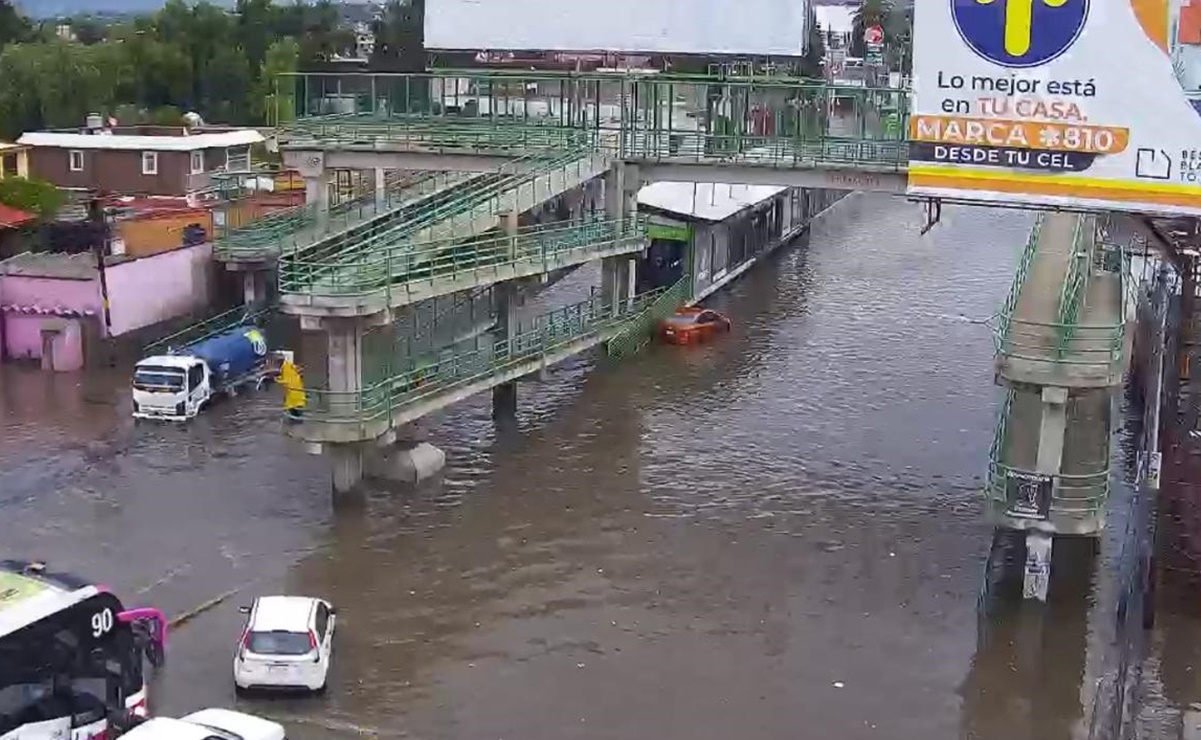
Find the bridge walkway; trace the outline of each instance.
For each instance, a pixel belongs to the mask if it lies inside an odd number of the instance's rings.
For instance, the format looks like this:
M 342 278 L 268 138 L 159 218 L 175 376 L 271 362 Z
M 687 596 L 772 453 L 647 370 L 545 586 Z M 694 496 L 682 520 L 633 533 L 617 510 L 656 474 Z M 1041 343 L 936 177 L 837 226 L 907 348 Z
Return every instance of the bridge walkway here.
M 331 391 L 326 387 L 306 387 L 308 402 L 302 423 L 289 426 L 289 433 L 312 443 L 337 443 L 373 439 L 473 395 L 532 374 L 606 342 L 621 340 L 632 329 L 638 333 L 674 311 L 686 298 L 687 285 L 682 280 L 669 288 L 651 291 L 614 304 L 598 296 L 521 321 L 511 336 L 499 337 L 486 333 L 456 341 L 420 355 L 400 355 L 388 346 L 389 338 L 375 351 L 364 350 L 364 388 L 352 393 Z
M 220 230 L 214 242 L 214 253 L 217 259 L 224 262 L 259 263 L 273 261 L 281 256 L 305 249 L 340 234 L 352 234 L 376 229 L 393 222 L 420 206 L 434 202 L 483 177 L 477 173 L 449 172 L 421 172 L 408 174 L 389 183 L 382 195 L 369 191 L 324 207 L 317 203 L 307 203 L 273 212 L 257 219 Z
M 1110 438 L 1113 388 L 1121 385 L 1126 359 L 1123 289 L 1123 265 L 1108 263 L 1097 246 L 1095 217 L 1046 212 L 1039 217 L 1022 252 L 1011 291 L 999 315 L 997 365 L 998 381 L 1007 387 L 993 443 L 986 491 L 995 518 L 1007 526 L 1034 529 L 1049 527 L 1059 534 L 1095 534 L 1104 525 L 1105 505 L 1110 488 Z M 1018 486 L 1046 475 L 1052 482 L 1045 517 L 1014 514 L 1013 504 Z M 1062 445 L 1057 454 L 1054 439 L 1043 435 L 1061 435 Z
M 335 235 L 303 253 L 294 253 L 281 260 L 281 303 L 287 313 L 334 316 L 364 315 L 449 293 L 543 273 L 610 256 L 638 251 L 642 248 L 646 224 L 635 216 L 614 220 L 586 217 L 516 229 L 516 214 L 526 212 L 607 172 L 610 161 L 587 150 L 562 153 L 536 153 L 511 161 L 498 172 L 460 188 L 454 196 L 430 208 L 419 209 L 402 222 L 385 224 L 369 232 Z

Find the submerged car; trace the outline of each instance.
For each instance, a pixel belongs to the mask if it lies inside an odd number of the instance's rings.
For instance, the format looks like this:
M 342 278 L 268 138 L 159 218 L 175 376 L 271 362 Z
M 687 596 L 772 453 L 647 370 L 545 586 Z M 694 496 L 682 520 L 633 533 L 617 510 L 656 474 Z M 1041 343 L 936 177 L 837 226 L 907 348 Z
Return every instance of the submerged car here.
M 728 332 L 732 326 L 729 319 L 715 311 L 698 307 L 681 307 L 671 316 L 663 320 L 660 325 L 660 337 L 665 343 L 681 345 L 702 343 L 708 341 L 718 334 Z
M 331 660 L 336 611 L 328 602 L 316 598 L 293 596 L 267 596 L 257 598 L 251 606 L 242 610 L 249 615 L 234 661 L 234 679 L 237 690 L 304 690 L 318 692 L 325 690 Z

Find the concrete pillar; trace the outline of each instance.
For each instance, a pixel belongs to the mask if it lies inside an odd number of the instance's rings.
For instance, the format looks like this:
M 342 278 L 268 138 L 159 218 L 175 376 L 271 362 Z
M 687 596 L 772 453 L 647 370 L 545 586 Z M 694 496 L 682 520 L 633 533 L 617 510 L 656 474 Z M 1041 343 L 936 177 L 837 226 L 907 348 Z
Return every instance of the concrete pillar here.
M 1024 573 L 1023 594 L 1025 599 L 1035 599 L 1046 602 L 1050 577 L 1053 540 L 1051 533 L 1039 531 L 1029 531 L 1026 538 L 1026 564 Z
M 518 349 L 514 343 L 518 328 L 518 314 L 519 285 L 517 281 L 507 281 L 493 285 L 493 293 L 495 304 L 497 340 L 503 351 L 513 355 Z M 517 407 L 517 386 L 514 381 L 493 387 L 493 419 L 507 419 L 515 416 Z
M 353 490 L 362 480 L 364 471 L 363 460 L 363 451 L 361 445 L 357 443 L 327 445 L 327 453 L 331 461 L 332 473 L 332 486 L 335 493 L 344 494 Z
M 377 207 L 381 208 L 386 204 L 388 197 L 386 179 L 386 170 L 377 166 L 374 171 L 375 182 L 374 187 L 375 199 Z
M 1042 390 L 1042 410 L 1036 466 L 1036 472 L 1057 477 L 1061 469 L 1065 435 L 1068 392 L 1066 388 L 1045 386 Z M 1024 598 L 1046 601 L 1051 569 L 1051 561 L 1053 541 L 1051 533 L 1040 531 L 1030 531 L 1026 539 L 1026 558 L 1023 587 Z M 1057 481 L 1052 488 L 1052 496 L 1057 486 Z
M 328 183 L 323 169 L 318 175 L 305 177 L 306 204 L 315 204 L 317 225 L 324 225 L 328 220 Z
M 243 303 L 248 307 L 259 305 L 267 302 L 267 276 L 265 272 L 258 270 L 250 270 L 242 273 L 244 298 Z
M 1036 466 L 1037 472 L 1049 475 L 1058 475 L 1061 467 L 1066 425 L 1066 405 L 1068 398 L 1067 388 L 1053 387 L 1043 387 L 1042 392 L 1042 414 Z
M 604 194 L 603 192 L 606 220 L 620 220 L 624 215 L 626 203 L 625 192 L 625 184 L 626 166 L 624 162 L 618 161 L 612 164 L 604 176 Z
M 367 458 L 366 473 L 372 477 L 407 484 L 415 484 L 433 477 L 445 467 L 445 453 L 437 447 L 426 442 L 403 443 L 377 452 Z
M 360 395 L 363 363 L 362 350 L 363 326 L 356 319 L 335 319 L 326 322 L 327 340 L 327 379 L 330 392 L 329 413 L 333 419 L 357 419 L 361 413 L 361 402 Z M 334 475 L 334 488 L 337 493 L 344 493 L 355 487 L 361 480 L 363 473 L 363 456 L 361 447 L 359 443 L 328 444 Z

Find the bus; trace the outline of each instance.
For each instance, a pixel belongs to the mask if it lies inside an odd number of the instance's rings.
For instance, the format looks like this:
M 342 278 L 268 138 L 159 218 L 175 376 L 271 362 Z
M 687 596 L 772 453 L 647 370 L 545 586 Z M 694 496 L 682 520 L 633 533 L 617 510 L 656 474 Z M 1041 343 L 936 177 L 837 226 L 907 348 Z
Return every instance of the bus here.
M 157 667 L 163 663 L 167 624 L 162 612 L 152 608 L 127 610 L 113 593 L 71 575 L 49 571 L 43 563 L 0 560 L 0 740 L 107 740 L 148 715 L 144 660 Z

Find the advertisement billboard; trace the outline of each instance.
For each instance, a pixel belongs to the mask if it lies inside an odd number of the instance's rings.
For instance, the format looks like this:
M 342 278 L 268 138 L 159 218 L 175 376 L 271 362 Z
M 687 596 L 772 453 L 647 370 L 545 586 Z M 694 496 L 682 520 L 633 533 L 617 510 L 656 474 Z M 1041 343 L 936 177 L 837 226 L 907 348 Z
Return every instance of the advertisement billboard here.
M 1201 214 L 1201 117 L 1185 85 L 1175 34 L 1181 4 L 1167 0 L 930 0 L 916 3 L 913 62 L 914 96 L 910 126 L 909 194 L 971 200 L 1162 213 Z
M 425 0 L 425 46 L 430 50 L 488 49 L 499 50 L 593 51 L 791 56 L 803 55 L 807 35 L 808 2 L 789 0 L 743 0 L 735 6 L 727 0 L 608 0 L 604 2 L 579 4 L 550 0 Z

